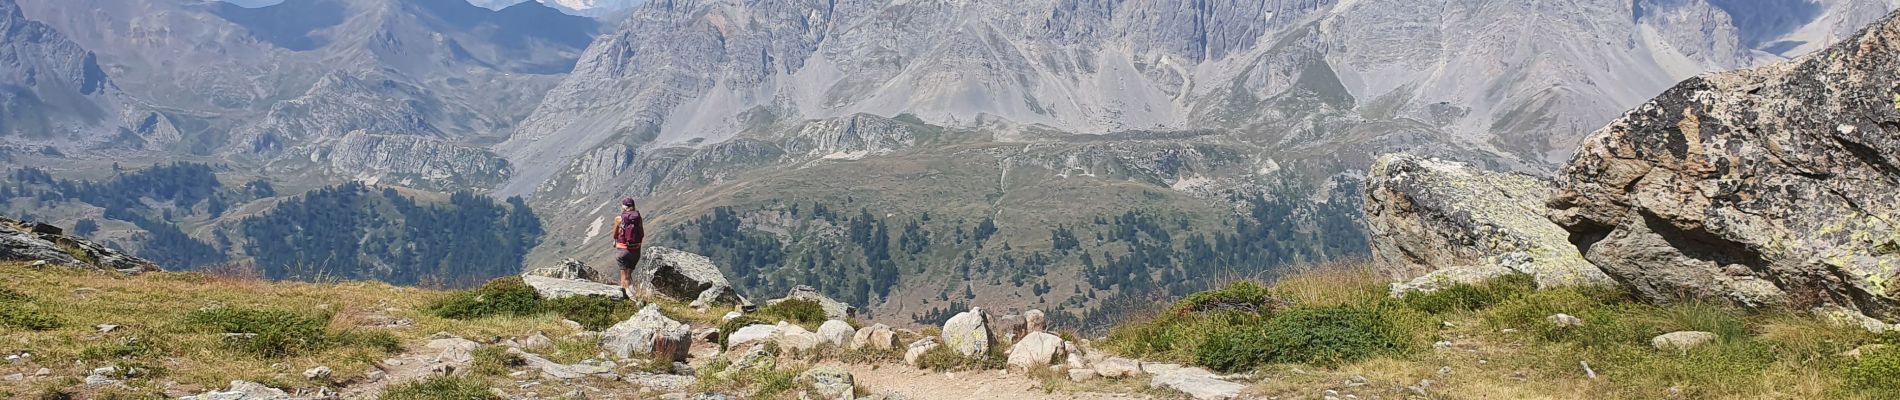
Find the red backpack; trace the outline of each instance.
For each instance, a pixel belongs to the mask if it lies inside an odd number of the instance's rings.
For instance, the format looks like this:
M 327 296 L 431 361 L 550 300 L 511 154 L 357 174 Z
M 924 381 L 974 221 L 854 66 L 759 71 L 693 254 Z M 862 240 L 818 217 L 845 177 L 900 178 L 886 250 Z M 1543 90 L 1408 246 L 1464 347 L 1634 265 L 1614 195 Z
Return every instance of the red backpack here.
M 625 248 L 636 248 L 644 242 L 643 216 L 636 210 L 631 210 L 622 213 L 618 219 L 619 223 L 614 233 L 614 238 L 617 245 L 624 245 Z

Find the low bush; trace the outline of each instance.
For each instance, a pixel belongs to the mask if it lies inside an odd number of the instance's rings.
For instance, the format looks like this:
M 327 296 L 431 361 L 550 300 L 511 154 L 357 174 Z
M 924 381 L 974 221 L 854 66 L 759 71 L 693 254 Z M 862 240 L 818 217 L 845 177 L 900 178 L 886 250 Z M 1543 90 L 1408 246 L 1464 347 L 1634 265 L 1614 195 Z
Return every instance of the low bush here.
M 29 303 L 23 302 L 0 302 L 0 327 L 36 331 L 43 331 L 55 329 L 63 326 L 63 322 L 53 315 L 40 309 Z
M 792 299 L 764 306 L 749 315 L 754 316 L 759 320 L 776 322 L 781 320 L 811 328 L 826 321 L 827 317 L 821 304 L 815 301 L 808 300 Z
M 438 376 L 424 380 L 392 386 L 384 391 L 379 399 L 386 400 L 497 400 L 501 398 L 494 395 L 481 380 L 468 377 Z
M 1252 313 L 1263 313 L 1286 307 L 1286 303 L 1273 297 L 1266 287 L 1250 281 L 1240 281 L 1218 289 L 1200 292 L 1189 295 L 1175 303 L 1171 310 L 1176 313 L 1225 311 L 1234 311 Z
M 1412 333 L 1400 312 L 1389 308 L 1332 307 L 1311 309 L 1295 309 L 1275 316 L 1264 324 L 1260 338 L 1268 352 L 1270 361 L 1277 363 L 1302 363 L 1329 366 L 1360 360 L 1380 355 L 1399 354 L 1411 349 Z
M 1534 279 L 1528 274 L 1511 274 L 1484 282 L 1475 284 L 1457 284 L 1432 292 L 1413 292 L 1406 295 L 1403 300 L 1406 305 L 1415 309 L 1435 314 L 1456 311 L 1470 311 L 1483 309 L 1507 300 L 1523 296 L 1534 291 L 1536 287 Z
M 1890 347 L 1862 355 L 1860 360 L 1854 363 L 1848 368 L 1846 376 L 1849 386 L 1878 398 L 1900 398 L 1900 350 Z
M 326 348 L 332 344 L 326 329 L 329 315 L 308 315 L 282 310 L 265 310 L 238 308 L 214 308 L 194 311 L 182 318 L 185 325 L 227 334 L 226 343 L 232 347 L 244 352 L 266 358 L 278 358 Z
M 506 375 L 512 367 L 520 366 L 525 364 L 525 360 L 518 355 L 508 352 L 506 347 L 500 346 L 485 346 L 476 349 L 471 355 L 470 372 L 479 376 L 488 376 L 492 377 Z
M 555 299 L 544 299 L 520 278 L 511 276 L 495 279 L 478 288 L 459 292 L 431 304 L 428 309 L 434 315 L 449 319 L 466 320 L 500 315 L 531 316 L 552 313 L 580 323 L 588 330 L 603 330 L 631 316 L 637 311 L 630 302 L 590 296 L 578 296 Z
M 104 344 L 89 346 L 83 349 L 79 355 L 80 359 L 90 361 L 107 361 L 138 358 L 156 354 L 160 351 L 154 346 L 154 340 L 149 340 L 138 337 L 129 337 L 114 341 Z

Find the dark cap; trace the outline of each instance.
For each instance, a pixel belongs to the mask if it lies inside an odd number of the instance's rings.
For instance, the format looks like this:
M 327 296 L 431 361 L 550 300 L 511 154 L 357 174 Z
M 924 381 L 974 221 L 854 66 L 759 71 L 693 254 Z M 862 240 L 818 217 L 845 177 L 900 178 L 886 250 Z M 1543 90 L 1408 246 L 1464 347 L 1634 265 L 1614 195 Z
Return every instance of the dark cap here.
M 630 197 L 622 199 L 621 203 L 623 206 L 632 207 L 636 205 L 636 201 Z

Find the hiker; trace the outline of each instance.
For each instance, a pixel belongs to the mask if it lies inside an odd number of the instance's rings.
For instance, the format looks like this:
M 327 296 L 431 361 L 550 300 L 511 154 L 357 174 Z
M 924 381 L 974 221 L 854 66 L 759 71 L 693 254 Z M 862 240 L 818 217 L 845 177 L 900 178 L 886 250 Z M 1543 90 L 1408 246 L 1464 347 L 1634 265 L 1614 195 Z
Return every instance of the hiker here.
M 623 198 L 621 214 L 615 218 L 613 234 L 615 245 L 615 260 L 620 269 L 620 284 L 623 296 L 630 300 L 634 299 L 631 288 L 632 275 L 641 257 L 641 249 L 645 236 L 643 218 L 633 198 Z

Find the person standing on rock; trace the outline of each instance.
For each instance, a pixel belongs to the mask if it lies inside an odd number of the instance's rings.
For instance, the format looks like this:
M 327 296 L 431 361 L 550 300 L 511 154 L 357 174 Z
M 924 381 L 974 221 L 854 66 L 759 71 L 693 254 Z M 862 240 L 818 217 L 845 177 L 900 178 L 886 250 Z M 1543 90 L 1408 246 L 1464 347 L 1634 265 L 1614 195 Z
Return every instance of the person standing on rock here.
M 641 249 L 645 237 L 643 217 L 637 208 L 636 202 L 632 197 L 622 199 L 622 213 L 616 217 L 613 232 L 616 249 L 615 254 L 615 261 L 619 268 L 622 294 L 629 300 L 633 299 L 631 287 L 633 273 L 641 257 Z

